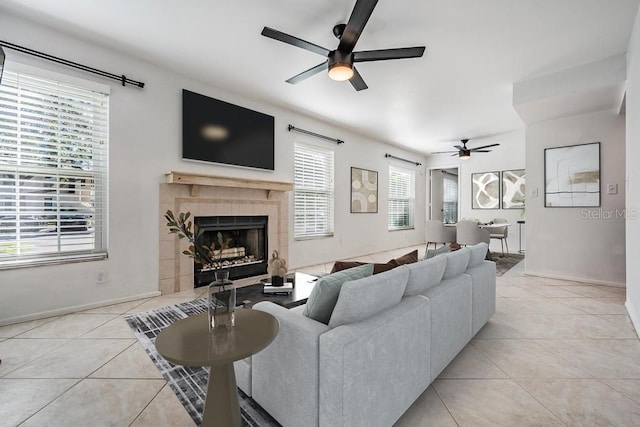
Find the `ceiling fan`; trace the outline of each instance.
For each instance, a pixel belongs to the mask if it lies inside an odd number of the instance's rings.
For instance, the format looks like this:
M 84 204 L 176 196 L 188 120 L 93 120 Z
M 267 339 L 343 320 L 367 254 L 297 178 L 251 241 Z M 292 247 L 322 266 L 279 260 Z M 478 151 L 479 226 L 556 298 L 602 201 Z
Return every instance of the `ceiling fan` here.
M 474 148 L 468 148 L 466 145 L 469 140 L 467 139 L 461 139 L 462 145 L 455 145 L 456 151 L 433 152 L 429 154 L 441 154 L 456 153 L 451 156 L 459 156 L 460 159 L 466 159 L 470 158 L 472 152 L 483 152 L 481 153 L 491 152 L 491 150 L 486 150 L 486 148 L 494 147 L 501 145 L 498 143 L 492 144 Z
M 327 57 L 326 61 L 290 78 L 286 82 L 292 84 L 298 83 L 320 72 L 328 69 L 328 74 L 331 79 L 338 81 L 349 80 L 357 92 L 369 88 L 355 67 L 353 63 L 421 57 L 425 51 L 425 46 L 417 47 L 386 49 L 354 52 L 355 46 L 378 1 L 376 0 L 357 0 L 347 24 L 338 24 L 333 27 L 333 35 L 340 40 L 337 49 L 331 50 L 265 26 L 261 33 L 262 35 Z

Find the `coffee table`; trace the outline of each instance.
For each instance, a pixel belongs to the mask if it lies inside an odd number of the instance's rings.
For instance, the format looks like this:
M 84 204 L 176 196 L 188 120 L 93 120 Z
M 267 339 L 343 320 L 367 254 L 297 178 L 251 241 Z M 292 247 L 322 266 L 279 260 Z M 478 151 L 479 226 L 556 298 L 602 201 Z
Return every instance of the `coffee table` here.
M 182 319 L 162 330 L 155 341 L 155 345 L 159 354 L 172 363 L 195 367 L 211 366 L 210 371 L 203 417 L 202 426 L 240 426 L 241 422 L 237 388 L 233 362 L 247 357 L 258 352 L 270 344 L 277 335 L 279 328 L 278 320 L 271 314 L 257 310 L 238 308 L 235 313 L 235 325 L 230 331 L 224 330 L 214 333 L 208 333 L 208 316 L 206 312 Z
M 236 300 L 237 304 L 242 305 L 246 307 L 250 307 L 259 302 L 264 301 L 271 301 L 286 308 L 290 308 L 305 304 L 317 281 L 318 277 L 303 273 L 295 272 L 295 285 L 293 291 L 288 294 L 266 294 L 262 292 L 264 284 L 259 284 L 236 288 Z

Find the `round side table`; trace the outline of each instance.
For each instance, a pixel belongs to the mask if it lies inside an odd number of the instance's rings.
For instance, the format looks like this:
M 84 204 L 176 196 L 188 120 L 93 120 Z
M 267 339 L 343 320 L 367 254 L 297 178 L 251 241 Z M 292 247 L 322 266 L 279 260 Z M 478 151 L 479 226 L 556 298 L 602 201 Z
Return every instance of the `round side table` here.
M 235 309 L 235 326 L 229 330 L 225 330 L 209 333 L 207 312 L 182 319 L 162 330 L 156 339 L 155 346 L 160 355 L 172 363 L 194 367 L 211 366 L 205 403 L 202 426 L 241 426 L 241 420 L 233 362 L 247 357 L 258 352 L 270 344 L 278 333 L 279 323 L 275 317 L 265 312 L 249 309 Z

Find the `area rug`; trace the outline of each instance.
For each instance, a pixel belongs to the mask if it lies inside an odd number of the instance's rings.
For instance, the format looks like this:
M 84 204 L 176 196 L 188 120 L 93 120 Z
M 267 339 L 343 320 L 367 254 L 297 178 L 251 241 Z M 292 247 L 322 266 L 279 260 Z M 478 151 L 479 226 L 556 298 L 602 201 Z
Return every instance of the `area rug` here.
M 503 258 L 501 253 L 497 252 L 491 252 L 493 260 L 496 264 L 496 276 L 501 276 L 512 268 L 517 264 L 524 259 L 524 255 L 520 254 L 511 254 L 513 253 L 506 254 Z
M 201 424 L 209 374 L 209 370 L 205 368 L 193 368 L 172 364 L 159 355 L 155 347 L 155 339 L 161 330 L 179 320 L 206 311 L 206 299 L 198 299 L 193 301 L 172 305 L 147 312 L 127 315 L 125 319 L 150 358 L 156 366 L 191 417 L 197 426 Z M 254 401 L 238 388 L 240 410 L 243 426 L 259 427 L 280 426 L 277 422 Z

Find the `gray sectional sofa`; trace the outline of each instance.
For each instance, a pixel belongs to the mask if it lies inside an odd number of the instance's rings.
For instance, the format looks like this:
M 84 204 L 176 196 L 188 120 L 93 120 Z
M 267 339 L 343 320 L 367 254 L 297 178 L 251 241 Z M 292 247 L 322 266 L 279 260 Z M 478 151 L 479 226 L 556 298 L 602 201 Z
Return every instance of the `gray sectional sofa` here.
M 235 363 L 238 386 L 284 426 L 390 426 L 399 418 L 483 326 L 495 311 L 495 263 L 485 260 L 487 244 L 480 244 L 397 268 L 380 274 L 346 282 L 342 285 L 337 302 L 328 325 L 302 315 L 304 306 L 289 310 L 270 302 L 257 303 L 253 308 L 273 314 L 280 322 L 279 334 L 270 346 L 254 356 Z

